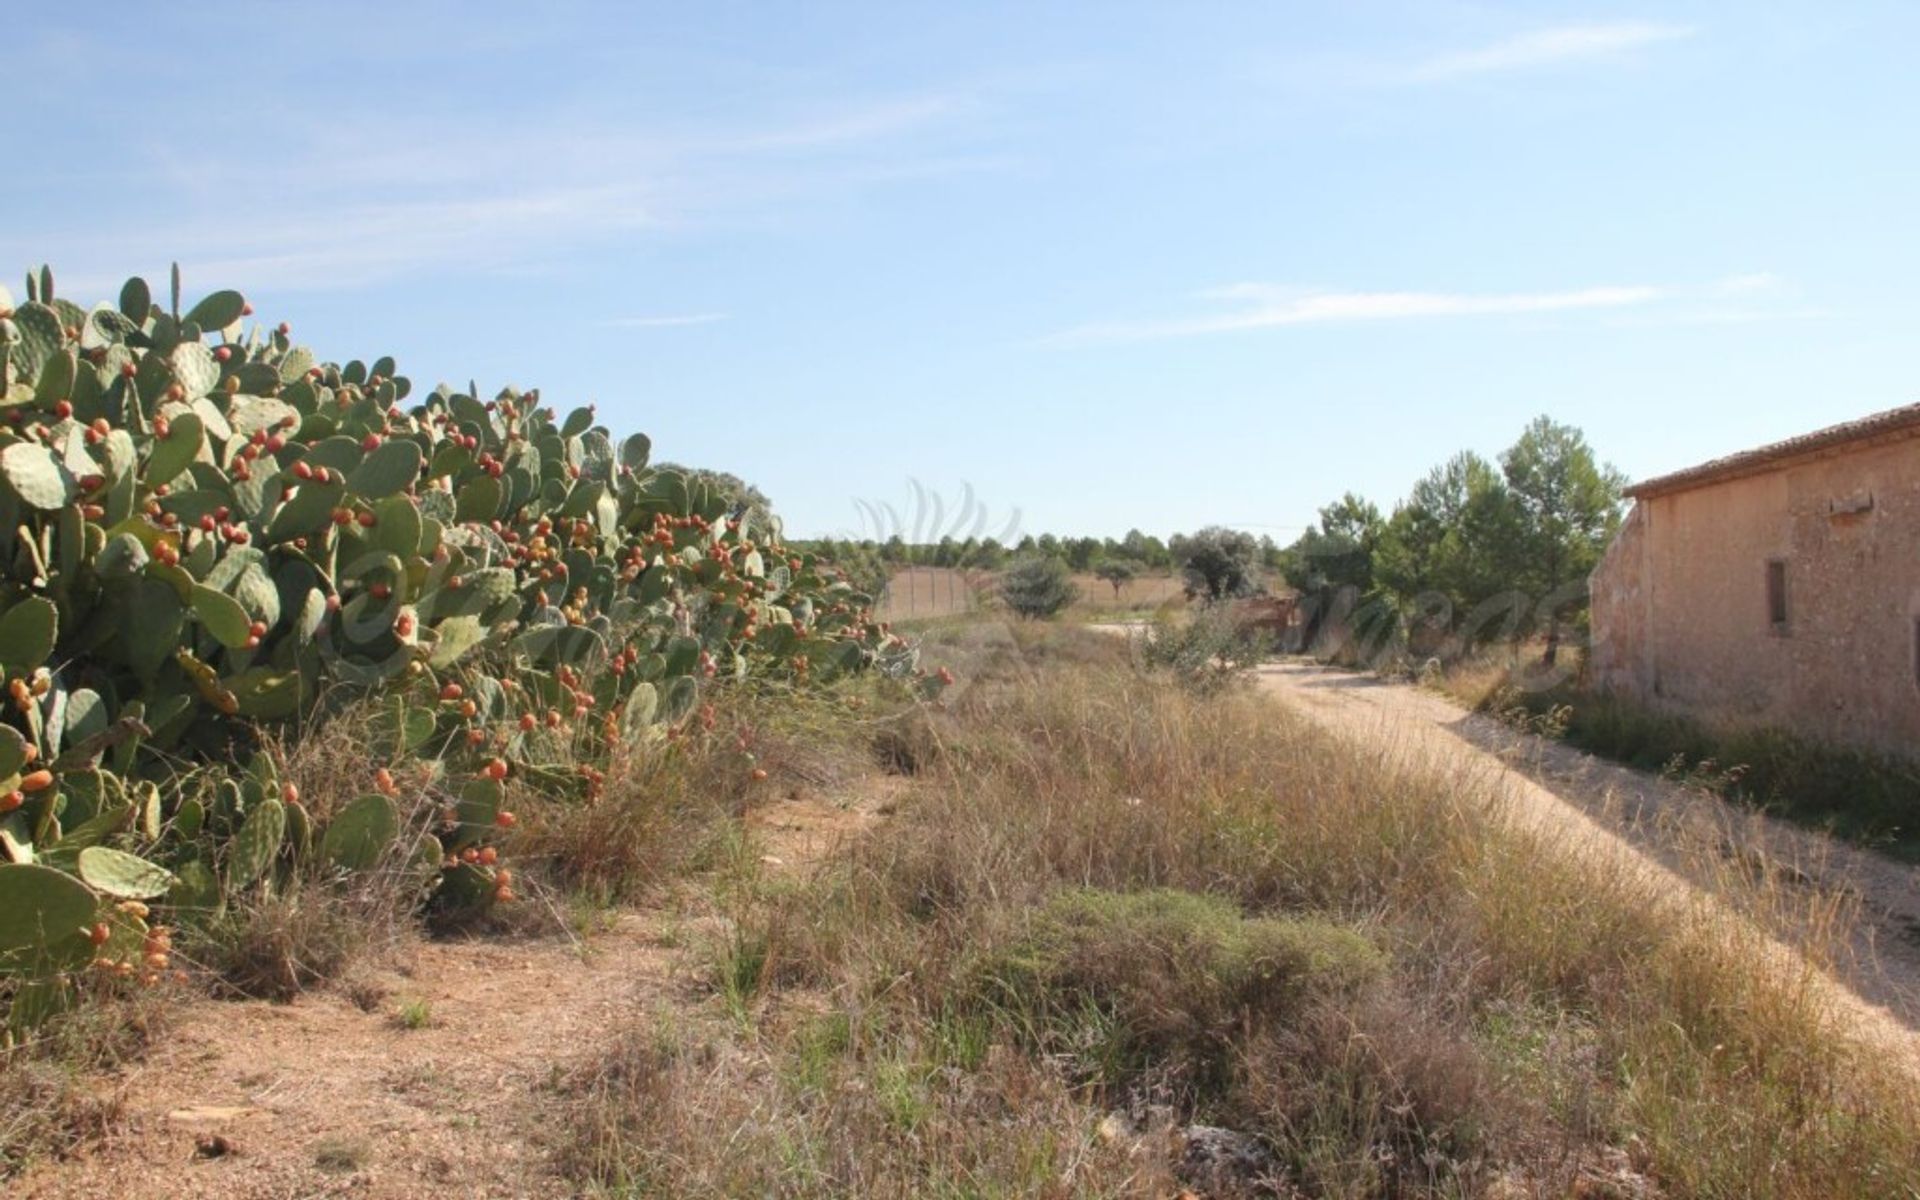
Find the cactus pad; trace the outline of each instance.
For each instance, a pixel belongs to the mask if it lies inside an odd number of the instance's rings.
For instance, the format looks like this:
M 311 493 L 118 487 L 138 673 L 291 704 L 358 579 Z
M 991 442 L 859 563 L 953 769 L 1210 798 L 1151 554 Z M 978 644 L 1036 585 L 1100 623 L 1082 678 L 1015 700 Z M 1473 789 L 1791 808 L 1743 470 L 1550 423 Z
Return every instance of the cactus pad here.
M 260 878 L 271 864 L 283 841 L 286 824 L 286 814 L 283 806 L 278 799 L 268 799 L 257 805 L 250 811 L 229 845 L 226 864 L 226 881 L 229 888 L 245 887 Z
M 377 793 L 369 793 L 359 797 L 345 806 L 327 827 L 321 843 L 321 853 L 335 865 L 351 870 L 365 870 L 375 865 L 391 846 L 399 831 L 398 816 L 391 799 Z
M 0 974 L 47 971 L 86 961 L 92 948 L 81 930 L 92 922 L 98 905 L 95 895 L 78 880 L 58 870 L 38 865 L 0 864 Z
M 94 846 L 80 851 L 77 861 L 78 873 L 82 881 L 101 893 L 121 899 L 145 900 L 165 894 L 174 885 L 175 877 L 169 871 L 134 855 L 106 847 Z

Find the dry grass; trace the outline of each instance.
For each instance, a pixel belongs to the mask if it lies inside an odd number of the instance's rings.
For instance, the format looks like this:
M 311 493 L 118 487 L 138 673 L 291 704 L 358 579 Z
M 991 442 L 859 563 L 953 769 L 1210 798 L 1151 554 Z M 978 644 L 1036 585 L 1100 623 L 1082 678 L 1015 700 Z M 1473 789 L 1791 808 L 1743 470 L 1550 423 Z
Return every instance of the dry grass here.
M 988 572 L 936 567 L 910 567 L 893 570 L 875 611 L 876 619 L 892 622 L 954 616 L 976 611 L 992 602 L 996 576 Z
M 792 786 L 832 786 L 869 756 L 863 711 L 874 688 L 856 685 L 826 697 L 741 688 L 719 695 L 712 729 L 697 726 L 679 741 L 639 746 L 610 763 L 604 795 L 593 802 L 548 797 L 517 779 L 508 785 L 507 805 L 522 823 L 503 849 L 523 900 L 476 918 L 441 914 L 434 929 L 499 933 L 550 932 L 568 919 L 562 909 L 629 903 L 655 894 L 707 860 L 752 799 L 769 787 L 752 779 L 756 767 L 776 772 Z M 392 764 L 404 834 L 374 868 L 345 874 L 311 855 L 287 863 L 182 931 L 180 959 L 200 970 L 219 994 L 282 1000 L 336 981 L 347 987 L 370 967 L 398 958 L 421 933 L 419 915 L 433 869 L 417 860 L 413 849 L 452 798 L 444 780 L 419 761 L 385 756 L 377 709 L 361 705 L 333 715 L 318 731 L 272 748 L 284 779 L 296 785 L 317 826 L 372 786 L 376 767 Z
M 1544 672 L 1530 657 L 1489 653 L 1430 674 L 1427 682 L 1473 710 L 1562 739 L 1590 753 L 1706 786 L 1718 795 L 1913 862 L 1920 861 L 1920 837 L 1911 816 L 1920 800 L 1920 767 L 1882 755 L 1818 744 L 1786 730 L 1715 725 L 1578 685 L 1576 672 Z
M 876 739 L 897 728 L 884 697 L 890 689 L 874 681 L 854 681 L 826 694 L 791 691 L 774 685 L 743 686 L 716 695 L 712 729 L 694 725 L 687 736 L 671 745 L 641 745 L 616 756 L 607 769 L 607 784 L 601 799 L 585 803 L 544 803 L 533 797 L 519 809 L 527 825 L 514 844 L 514 853 L 555 886 L 597 905 L 628 903 L 658 895 L 713 859 L 751 803 L 771 800 L 775 786 L 792 795 L 803 789 L 833 791 L 872 763 Z M 755 780 L 754 771 L 767 771 L 768 780 Z
M 998 573 L 954 568 L 914 567 L 897 569 L 889 579 L 888 589 L 876 610 L 877 619 L 892 622 L 918 622 L 958 617 L 999 609 Z M 1069 611 L 1071 616 L 1093 620 L 1110 619 L 1119 614 L 1146 614 L 1166 607 L 1185 608 L 1184 581 L 1177 573 L 1144 574 L 1123 583 L 1117 592 L 1112 584 L 1090 573 L 1080 572 L 1071 576 L 1079 596 Z
M 221 996 L 288 1000 L 311 988 L 337 982 L 350 983 L 360 969 L 388 958 L 419 935 L 417 918 L 423 877 L 398 848 L 387 863 L 347 878 L 325 870 L 310 855 L 298 861 L 288 850 L 258 884 L 226 894 L 219 909 L 179 914 L 173 960 L 192 980 L 147 988 L 82 981 L 88 992 L 72 1010 L 37 1028 L 32 1041 L 0 1055 L 0 1179 L 35 1157 L 58 1157 L 107 1136 L 124 1107 L 111 1070 L 142 1055 L 171 1009 L 199 988 Z M 284 781 L 294 783 L 318 823 L 368 788 L 372 770 L 367 751 L 374 743 L 372 711 L 351 707 L 314 733 L 270 747 Z M 409 828 L 424 829 L 434 808 L 422 793 L 409 808 Z M 192 775 L 183 782 L 190 790 L 203 782 Z
M 413 854 L 418 836 L 436 822 L 441 799 L 429 789 L 424 772 L 401 769 L 399 803 L 404 831 L 381 864 L 347 875 L 331 868 L 316 854 L 294 855 L 290 848 L 257 884 L 225 896 L 222 908 L 183 923 L 177 959 L 199 971 L 216 994 L 286 1001 L 309 989 L 339 981 L 364 966 L 389 960 L 419 936 L 418 914 L 427 876 Z M 280 779 L 294 785 L 317 830 L 354 799 L 372 789 L 374 769 L 386 762 L 376 709 L 359 704 L 333 715 L 320 728 L 267 747 L 279 765 Z
M 38 1158 L 57 1158 L 108 1136 L 122 1123 L 125 1105 L 120 1087 L 110 1076 L 115 1067 L 141 1056 L 165 1031 L 168 1008 L 179 999 L 172 988 L 142 989 L 95 981 L 81 1004 L 37 1029 L 29 1041 L 0 1051 L 0 1182 Z
M 1101 1137 L 1088 1111 L 1053 1071 L 1021 1054 L 989 1047 L 981 1056 L 958 1058 L 936 1039 L 905 1041 L 859 1028 L 837 1013 L 773 1028 L 744 1043 L 728 1029 L 690 1029 L 664 1017 L 656 1030 L 634 1032 L 557 1084 L 569 1117 L 560 1148 L 561 1167 L 601 1196 L 862 1196 L 880 1200 L 1001 1196 L 1088 1197 L 1175 1193 L 1170 1172 Z
M 1112 584 L 1092 574 L 1078 573 L 1071 578 L 1081 592 L 1077 607 L 1110 615 L 1117 611 L 1147 612 L 1168 605 L 1185 608 L 1184 579 L 1178 573 L 1144 574 L 1123 583 L 1117 593 Z
M 1762 930 L 1793 930 L 1817 963 L 1846 944 L 1846 908 L 1717 856 L 1721 905 L 1683 904 L 1654 876 L 1601 868 L 1554 837 L 1502 820 L 1492 777 L 1329 737 L 1240 686 L 1192 688 L 1138 665 L 1125 641 L 1076 631 L 986 624 L 937 630 L 927 654 L 962 673 L 944 711 L 902 711 L 876 680 L 813 698 L 742 689 L 721 695 L 712 728 L 617 765 L 602 801 L 577 805 L 517 794 L 523 833 L 513 852 L 555 895 L 666 904 L 693 966 L 646 1025 L 618 1030 L 557 1072 L 535 1108 L 568 1188 L 605 1196 L 958 1197 L 1289 1194 L 1331 1197 L 1702 1196 L 1807 1200 L 1920 1192 L 1919 1098 L 1910 1072 L 1838 1031 L 1814 976 L 1785 971 Z M 407 868 L 399 859 L 355 885 L 299 873 L 234 900 L 215 933 L 184 944 L 231 990 L 273 995 L 331 978 L 351 989 L 367 964 L 414 935 Z M 118 1103 L 98 1072 L 141 1042 L 103 1021 L 132 1010 L 90 1005 L 0 1063 L 0 1164 L 57 1152 L 109 1129 Z M 808 789 L 830 795 L 869 770 L 906 775 L 907 801 L 854 847 L 808 874 L 767 865 L 740 818 L 752 805 Z M 287 773 L 322 813 L 363 789 L 365 748 L 346 724 L 287 751 Z M 1196 1121 L 1250 1134 L 1267 1155 L 1266 1178 L 1201 1184 L 1183 1167 L 1180 1131 Z M 420 781 L 413 820 L 430 820 L 436 793 Z
M 1832 1029 L 1819 988 L 1773 967 L 1759 928 L 1670 900 L 1652 879 L 1598 869 L 1553 840 L 1497 820 L 1485 798 L 1491 779 L 1354 751 L 1240 689 L 1201 697 L 1135 671 L 1113 639 L 957 632 L 933 652 L 984 668 L 926 734 L 911 803 L 839 864 L 806 881 L 760 876 L 742 853 L 713 893 L 728 932 L 712 941 L 710 1028 L 636 1031 L 559 1086 L 573 1128 L 562 1155 L 580 1180 L 619 1195 L 1168 1195 L 1172 1157 L 1152 1131 L 1198 1119 L 1255 1134 L 1273 1153 L 1286 1182 L 1316 1196 L 1632 1195 L 1816 1198 L 1908 1194 L 1920 1185 L 1913 1079 Z M 1246 929 L 1315 929 L 1313 945 L 1371 946 L 1385 966 L 1274 1006 L 1232 986 L 1248 966 L 1288 961 Z M 1738 904 L 1779 916 L 1808 902 L 1776 881 L 1730 872 L 1724 884 Z M 1095 895 L 1097 936 L 1060 952 L 1061 914 Z M 1835 915 L 1805 913 L 1787 924 L 1830 937 Z

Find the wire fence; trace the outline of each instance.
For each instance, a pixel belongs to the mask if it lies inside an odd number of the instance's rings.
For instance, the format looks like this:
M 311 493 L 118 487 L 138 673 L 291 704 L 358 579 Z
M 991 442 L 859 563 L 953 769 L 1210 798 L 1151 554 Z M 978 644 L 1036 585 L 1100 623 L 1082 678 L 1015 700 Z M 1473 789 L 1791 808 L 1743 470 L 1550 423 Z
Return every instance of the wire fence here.
M 951 568 L 912 566 L 896 568 L 879 594 L 875 607 L 876 618 L 887 622 L 963 615 L 991 605 L 998 578 L 997 573 Z M 1080 590 L 1080 605 L 1091 608 L 1128 608 L 1152 607 L 1183 597 L 1183 581 L 1176 575 L 1145 575 L 1123 582 L 1119 589 L 1091 574 L 1077 574 L 1073 577 Z

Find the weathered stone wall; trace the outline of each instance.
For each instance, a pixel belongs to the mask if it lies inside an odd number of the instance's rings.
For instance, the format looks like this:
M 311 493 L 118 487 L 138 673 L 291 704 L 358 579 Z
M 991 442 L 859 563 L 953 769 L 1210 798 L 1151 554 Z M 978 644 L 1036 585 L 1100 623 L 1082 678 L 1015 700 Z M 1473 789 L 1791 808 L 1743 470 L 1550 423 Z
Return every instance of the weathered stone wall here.
M 1648 506 L 1635 504 L 1590 578 L 1590 606 L 1592 637 L 1587 663 L 1594 682 L 1605 689 L 1637 697 L 1651 695 L 1648 644 L 1651 616 L 1647 569 L 1648 554 Z
M 1920 619 L 1920 440 L 1911 438 L 1782 466 L 1757 474 L 1640 500 L 1593 577 L 1594 674 L 1602 685 L 1665 707 L 1715 719 L 1780 726 L 1823 740 L 1920 755 L 1920 668 L 1915 637 Z M 1786 562 L 1789 621 L 1784 631 L 1773 628 L 1768 610 L 1767 563 L 1774 558 Z

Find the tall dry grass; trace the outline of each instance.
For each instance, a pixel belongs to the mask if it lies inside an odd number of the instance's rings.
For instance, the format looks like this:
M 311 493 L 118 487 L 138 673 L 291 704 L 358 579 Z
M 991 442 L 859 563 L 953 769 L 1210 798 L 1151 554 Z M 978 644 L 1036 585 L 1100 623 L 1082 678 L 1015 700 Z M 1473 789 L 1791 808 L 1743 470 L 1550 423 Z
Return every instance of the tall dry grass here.
M 1803 1198 L 1910 1195 L 1920 1187 L 1919 1100 L 1909 1068 L 1837 1027 L 1823 981 L 1782 965 L 1751 911 L 1817 940 L 1841 937 L 1845 914 L 1786 912 L 1813 903 L 1775 879 L 1729 871 L 1715 905 L 1679 902 L 1657 873 L 1616 870 L 1542 828 L 1504 820 L 1492 774 L 1359 747 L 1315 730 L 1243 688 L 1197 696 L 1135 666 L 1113 639 L 957 631 L 935 650 L 979 666 L 973 682 L 924 733 L 912 802 L 839 863 L 805 882 L 771 877 L 729 882 L 726 935 L 711 950 L 715 1025 L 698 1033 L 636 1034 L 560 1089 L 581 1130 L 562 1154 L 581 1177 L 622 1195 L 1165 1195 L 1173 1158 L 1157 1138 L 1191 1120 L 1224 1124 L 1261 1138 L 1286 1184 L 1320 1196 L 1652 1195 Z M 1280 1011 L 1222 999 L 1219 968 L 1118 919 L 1104 939 L 1074 944 L 1074 970 L 1027 970 L 1065 893 L 1132 897 L 1155 889 L 1224 900 L 1232 920 L 1308 921 L 1363 937 L 1389 965 L 1366 987 L 1316 989 Z M 1232 929 L 1201 926 L 1175 946 L 1237 944 Z M 1140 1036 L 1167 1024 L 1204 1033 L 1166 1044 Z
M 1450 665 L 1428 677 L 1431 684 L 1471 709 L 1557 736 L 1582 750 L 1631 766 L 1703 783 L 1720 796 L 1912 862 L 1920 860 L 1920 839 L 1911 817 L 1920 799 L 1920 767 L 1887 755 L 1823 744 L 1785 729 L 1729 725 L 1691 717 L 1583 685 L 1575 672 L 1548 672 L 1508 654 L 1492 653 Z
M 155 989 L 134 988 L 120 981 L 83 980 L 84 1002 L 17 1043 L 0 1048 L 0 1193 L 6 1180 L 35 1160 L 69 1155 L 77 1146 L 101 1141 L 120 1130 L 127 1120 L 126 1084 L 114 1073 L 128 1062 L 136 1061 L 167 1034 L 169 1007 L 179 999 L 179 990 L 170 985 Z
M 392 741 L 374 704 L 349 705 L 312 730 L 269 743 L 265 748 L 279 766 L 279 778 L 293 785 L 317 830 L 354 799 L 374 789 L 376 769 L 392 764 L 397 781 L 396 804 L 404 833 L 373 868 L 349 873 L 335 869 L 310 847 L 284 846 L 278 864 L 253 885 L 225 890 L 214 910 L 176 912 L 181 923 L 175 958 L 216 995 L 284 1001 L 404 954 L 421 935 L 419 916 L 430 870 L 415 859 L 418 837 L 437 825 L 448 798 L 445 781 L 422 765 L 385 752 Z M 184 792 L 192 795 L 199 780 L 189 775 L 180 782 Z

